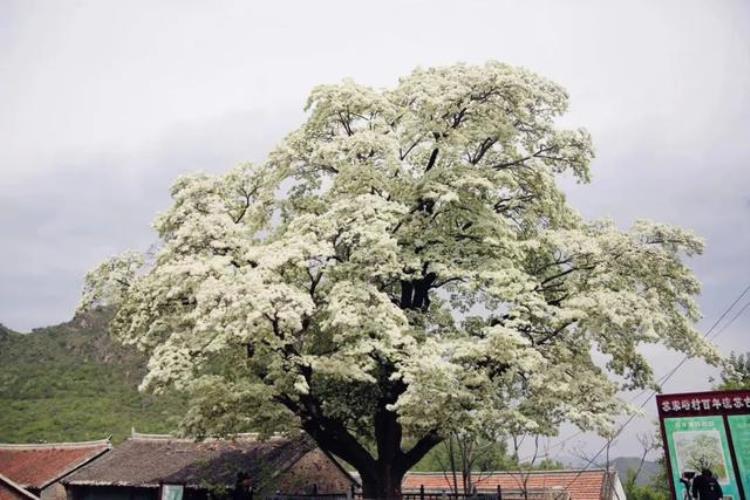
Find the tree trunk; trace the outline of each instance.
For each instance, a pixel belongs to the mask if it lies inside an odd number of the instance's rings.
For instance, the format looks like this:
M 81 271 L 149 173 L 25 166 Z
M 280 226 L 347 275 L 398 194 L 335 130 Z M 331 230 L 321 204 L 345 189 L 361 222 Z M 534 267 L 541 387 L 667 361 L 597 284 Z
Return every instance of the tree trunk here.
M 376 459 L 369 453 L 344 430 L 340 429 L 338 435 L 326 434 L 308 421 L 308 425 L 305 429 L 323 450 L 338 456 L 353 466 L 360 474 L 364 499 L 397 500 L 401 498 L 401 483 L 407 471 L 424 457 L 426 453 L 442 441 L 442 437 L 434 431 L 422 436 L 411 449 L 405 452 L 401 450 L 401 427 L 395 419 L 385 418 L 381 415 L 380 424 L 391 423 L 383 427 L 378 426 L 377 446 L 379 453 Z M 384 428 L 390 428 L 388 432 L 383 432 Z
M 396 412 L 388 409 L 407 388 L 401 379 L 392 380 L 393 368 L 389 365 L 384 364 L 380 377 L 382 395 L 377 402 L 373 418 L 376 453 L 372 452 L 349 431 L 344 421 L 325 415 L 322 405 L 315 395 L 311 393 L 299 396 L 299 403 L 290 398 L 280 397 L 279 401 L 300 416 L 302 427 L 324 452 L 337 456 L 350 464 L 360 473 L 364 498 L 382 500 L 401 499 L 401 483 L 406 472 L 424 457 L 427 452 L 443 440 L 437 430 L 431 430 L 419 438 L 407 452 L 401 448 L 403 431 Z M 307 374 L 306 379 L 312 378 Z
M 391 500 L 401 498 L 401 484 L 406 471 L 394 468 L 391 464 L 387 464 L 379 463 L 377 467 L 378 472 L 375 476 L 362 475 L 362 490 L 364 499 Z

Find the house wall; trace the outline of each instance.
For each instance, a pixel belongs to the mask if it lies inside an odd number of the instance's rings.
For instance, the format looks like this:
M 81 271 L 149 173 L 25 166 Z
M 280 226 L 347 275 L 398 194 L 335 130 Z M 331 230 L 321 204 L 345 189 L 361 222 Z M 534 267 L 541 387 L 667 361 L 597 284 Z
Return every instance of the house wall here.
M 614 475 L 613 495 L 610 497 L 614 500 L 626 500 L 627 498 L 622 484 L 617 474 Z
M 66 500 L 67 496 L 67 493 L 64 486 L 59 482 L 55 482 L 42 489 L 39 495 L 41 500 Z
M 350 491 L 352 481 L 350 477 L 330 460 L 322 451 L 316 449 L 307 453 L 290 468 L 279 476 L 274 482 L 275 489 L 287 494 L 301 494 L 312 493 L 313 484 L 317 486 L 317 492 L 322 494 L 329 493 L 345 493 Z

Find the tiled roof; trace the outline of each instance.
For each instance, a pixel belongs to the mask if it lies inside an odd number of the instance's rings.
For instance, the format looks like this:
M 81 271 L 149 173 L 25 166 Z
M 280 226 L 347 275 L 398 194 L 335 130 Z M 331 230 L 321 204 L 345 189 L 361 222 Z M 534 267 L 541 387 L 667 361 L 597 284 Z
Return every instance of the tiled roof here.
M 287 469 L 315 447 L 308 438 L 289 439 L 273 438 L 263 442 L 251 437 L 239 437 L 234 440 L 208 440 L 200 442 L 163 436 L 134 435 L 101 458 L 82 468 L 65 479 L 64 483 L 72 485 L 109 485 L 151 487 L 158 487 L 161 482 L 181 483 L 195 488 L 204 484 L 234 486 L 239 472 L 247 474 L 255 484 L 261 484 L 273 474 Z
M 39 500 L 39 497 L 36 496 L 29 492 L 6 476 L 0 473 L 0 500 L 14 500 L 18 499 L 35 500 Z
M 28 444 L 0 444 L 0 473 L 17 483 L 25 488 L 33 488 L 40 489 L 70 473 L 105 452 L 111 448 L 109 440 L 72 443 Z
M 474 473 L 474 482 L 479 492 L 497 491 L 498 484 L 505 491 L 522 490 L 524 478 L 528 478 L 525 488 L 531 490 L 537 490 L 557 488 L 565 489 L 572 500 L 599 500 L 610 496 L 607 492 L 611 489 L 609 483 L 613 473 L 602 469 L 590 469 L 585 471 L 567 470 L 551 471 L 513 472 Z M 441 472 L 439 473 L 408 473 L 404 479 L 402 486 L 402 491 L 417 491 L 423 484 L 426 491 L 452 490 L 452 482 Z M 459 485 L 461 480 L 459 475 Z

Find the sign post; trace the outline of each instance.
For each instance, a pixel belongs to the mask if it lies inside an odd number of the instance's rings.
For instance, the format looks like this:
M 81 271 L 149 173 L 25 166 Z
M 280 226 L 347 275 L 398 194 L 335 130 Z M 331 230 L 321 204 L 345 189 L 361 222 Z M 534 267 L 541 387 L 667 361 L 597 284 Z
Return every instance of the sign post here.
M 657 395 L 659 418 L 673 499 L 691 498 L 687 494 L 693 478 L 704 469 L 710 469 L 720 484 L 725 498 L 746 500 L 750 491 L 750 391 L 717 391 L 709 392 Z

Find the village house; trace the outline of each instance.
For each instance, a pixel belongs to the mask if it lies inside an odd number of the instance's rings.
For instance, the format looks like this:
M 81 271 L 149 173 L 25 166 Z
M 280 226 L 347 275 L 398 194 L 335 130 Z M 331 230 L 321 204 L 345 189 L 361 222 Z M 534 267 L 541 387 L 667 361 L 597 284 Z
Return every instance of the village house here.
M 472 479 L 478 493 L 491 495 L 500 493 L 504 500 L 527 499 L 572 500 L 625 500 L 626 496 L 618 474 L 612 469 L 588 469 L 586 470 L 573 470 L 498 472 L 475 472 Z M 403 493 L 419 494 L 423 492 L 425 496 L 453 492 L 453 474 L 441 472 L 411 472 L 406 475 L 402 484 Z M 462 488 L 461 475 L 459 471 L 457 479 L 460 492 Z
M 0 499 L 13 498 L 40 498 L 44 500 L 66 500 L 66 492 L 61 480 L 107 452 L 112 448 L 109 440 L 98 441 L 34 444 L 0 444 Z M 26 492 L 20 492 L 19 488 Z
M 132 437 L 116 447 L 112 451 L 67 477 L 64 482 L 70 500 L 157 500 L 161 497 L 189 500 L 229 497 L 239 498 L 262 497 L 279 492 L 286 494 L 320 493 L 325 494 L 336 493 L 345 494 L 351 490 L 353 479 L 333 460 L 320 451 L 309 438 L 301 437 L 293 439 L 277 438 L 261 441 L 253 435 L 240 435 L 231 440 L 207 440 L 199 442 L 167 436 L 134 433 Z M 164 488 L 169 488 L 169 493 L 163 496 Z
M 108 440 L 76 443 L 30 444 L 0 444 L 0 500 L 204 500 L 216 498 L 244 499 L 265 497 L 279 493 L 286 495 L 312 494 L 350 496 L 357 481 L 334 459 L 325 455 L 309 438 L 303 436 L 292 439 L 276 437 L 264 441 L 251 434 L 242 434 L 231 440 L 210 439 L 202 441 L 133 432 L 129 439 L 113 448 Z M 474 473 L 473 481 L 478 494 L 500 495 L 507 500 L 526 498 L 537 500 L 625 500 L 625 493 L 615 470 L 589 469 L 580 471 L 572 470 Z M 401 490 L 412 498 L 433 498 L 445 496 L 453 491 L 453 474 L 441 472 L 414 472 L 406 474 Z M 461 490 L 460 473 L 457 479 Z

